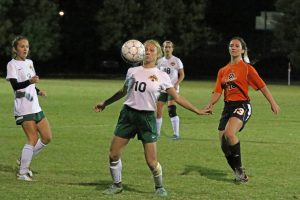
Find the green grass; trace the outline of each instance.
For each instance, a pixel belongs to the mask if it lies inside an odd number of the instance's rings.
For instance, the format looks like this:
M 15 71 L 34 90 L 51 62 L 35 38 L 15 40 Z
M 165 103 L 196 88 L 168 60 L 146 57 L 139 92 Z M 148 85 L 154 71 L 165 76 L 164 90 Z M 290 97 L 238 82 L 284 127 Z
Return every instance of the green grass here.
M 48 91 L 48 97 L 40 99 L 40 103 L 51 124 L 54 135 L 53 141 L 33 161 L 31 167 L 35 173 L 35 182 L 18 182 L 15 177 L 16 167 L 15 163 L 26 140 L 22 128 L 16 126 L 12 115 L 13 101 L 13 93 L 9 83 L 0 79 L 0 199 L 6 200 L 21 199 L 53 199 L 57 200 L 82 199 L 156 199 L 153 195 L 153 182 L 151 174 L 145 163 L 141 143 L 135 139 L 131 141 L 122 154 L 123 166 L 123 182 L 125 189 L 124 193 L 113 197 L 102 196 L 102 192 L 111 182 L 108 167 L 108 152 L 111 138 L 123 100 L 111 105 L 102 113 L 92 112 L 95 103 L 108 97 L 121 87 L 123 81 L 111 80 L 42 80 L 37 87 Z M 216 105 L 212 116 L 198 116 L 180 107 L 177 112 L 181 118 L 181 140 L 175 142 L 171 140 L 171 126 L 165 108 L 162 136 L 158 143 L 158 156 L 163 168 L 164 184 L 169 193 L 169 199 L 209 199 L 248 200 L 300 199 L 300 161 L 299 157 L 300 147 L 299 112 L 300 86 L 288 86 L 276 84 L 268 86 L 281 107 L 282 111 L 278 116 L 273 115 L 267 102 L 261 93 L 251 90 L 249 94 L 252 98 L 253 114 L 245 129 L 239 135 L 242 147 L 242 159 L 250 178 L 249 184 L 236 185 L 232 182 L 233 176 L 221 152 L 216 128 L 223 105 L 222 100 Z M 185 81 L 181 88 L 181 93 L 192 102 L 200 107 L 204 107 L 209 99 L 214 83 L 201 81 Z

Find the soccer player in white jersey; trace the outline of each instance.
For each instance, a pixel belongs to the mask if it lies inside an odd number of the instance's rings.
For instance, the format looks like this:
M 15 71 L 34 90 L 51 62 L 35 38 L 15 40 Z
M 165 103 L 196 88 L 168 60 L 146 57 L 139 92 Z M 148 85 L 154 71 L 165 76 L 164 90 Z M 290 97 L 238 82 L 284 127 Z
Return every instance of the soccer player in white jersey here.
M 169 76 L 173 85 L 176 90 L 177 93 L 179 93 L 179 85 L 183 80 L 185 76 L 182 62 L 179 58 L 173 55 L 173 51 L 174 47 L 172 42 L 170 41 L 166 41 L 163 43 L 163 47 L 164 57 L 160 58 L 158 61 L 157 67 L 162 71 L 166 72 Z M 164 91 L 162 91 L 158 99 L 157 104 L 156 118 L 157 128 L 158 135 L 160 136 L 161 128 L 163 119 L 162 118 L 163 111 L 163 107 L 167 101 L 168 103 L 168 112 L 171 122 L 173 130 L 173 139 L 175 140 L 179 139 L 179 128 L 180 120 L 178 114 L 177 116 L 176 107 L 176 102 L 173 98 L 173 97 L 169 95 Z
M 145 47 L 145 55 L 143 65 L 131 68 L 128 69 L 124 86 L 112 96 L 106 100 L 96 104 L 95 109 L 96 112 L 101 112 L 109 105 L 125 96 L 126 98 L 115 129 L 110 148 L 109 157 L 109 164 L 110 172 L 112 177 L 113 183 L 108 189 L 103 192 L 105 194 L 116 194 L 123 191 L 122 180 L 122 167 L 121 154 L 124 147 L 128 144 L 129 140 L 137 135 L 138 139 L 142 141 L 143 145 L 146 162 L 153 175 L 155 186 L 155 194 L 158 196 L 167 196 L 167 193 L 163 186 L 162 179 L 162 168 L 160 164 L 157 160 L 157 148 L 156 150 L 157 132 L 155 114 L 156 106 L 156 102 L 161 90 L 165 90 L 168 94 L 172 96 L 177 103 L 187 109 L 199 115 L 206 115 L 210 114 L 210 109 L 199 110 L 183 97 L 178 95 L 168 75 L 157 68 L 156 65 L 157 60 L 162 54 L 160 44 L 154 40 L 148 40 L 144 43 Z
M 46 96 L 45 92 L 35 87 L 35 84 L 39 82 L 39 78 L 36 74 L 34 69 L 32 60 L 26 58 L 29 52 L 29 42 L 27 38 L 22 36 L 17 36 L 12 43 L 12 50 L 13 58 L 7 65 L 7 74 L 6 79 L 10 82 L 14 92 L 14 113 L 16 124 L 21 125 L 27 138 L 27 142 L 23 147 L 20 158 L 17 161 L 20 166 L 17 176 L 17 180 L 31 181 L 33 176 L 32 172 L 29 168 L 32 160 L 32 157 L 38 154 L 52 139 L 52 134 L 49 123 L 42 110 L 39 104 L 38 95 L 42 96 Z

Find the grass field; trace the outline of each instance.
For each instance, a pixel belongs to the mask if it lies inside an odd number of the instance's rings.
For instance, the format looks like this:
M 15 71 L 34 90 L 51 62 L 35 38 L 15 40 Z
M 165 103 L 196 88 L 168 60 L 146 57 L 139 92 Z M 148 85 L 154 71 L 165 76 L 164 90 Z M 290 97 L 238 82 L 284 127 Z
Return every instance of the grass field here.
M 142 199 L 157 199 L 153 195 L 154 190 L 152 176 L 145 163 L 141 144 L 136 139 L 132 140 L 123 153 L 122 157 L 123 165 L 123 181 L 125 192 L 113 197 L 103 196 L 102 191 L 107 188 L 111 181 L 108 169 L 107 155 L 113 130 L 123 101 L 117 102 L 109 107 L 102 113 L 93 113 L 93 107 L 95 103 L 108 97 L 121 87 L 123 81 L 115 80 L 41 80 L 38 87 L 47 91 L 48 97 L 40 99 L 40 103 L 51 124 L 54 135 L 53 141 L 33 161 L 31 166 L 36 182 L 22 182 L 15 180 L 16 161 L 25 142 L 25 137 L 21 128 L 16 126 L 12 115 L 13 101 L 13 94 L 10 85 L 2 77 L 0 84 L 0 200 L 26 199 L 30 200 L 51 199 L 59 200 L 78 199 Z M 251 91 L 253 114 L 245 129 L 239 135 L 242 147 L 242 159 L 250 179 L 248 184 L 236 185 L 232 181 L 233 175 L 226 162 L 219 147 L 219 143 L 216 129 L 223 104 L 221 101 L 216 105 L 212 116 L 198 116 L 182 108 L 178 108 L 178 113 L 181 118 L 181 141 L 171 141 L 171 126 L 165 110 L 162 136 L 158 142 L 158 157 L 163 167 L 164 179 L 164 184 L 169 193 L 169 199 L 252 200 L 300 199 L 300 118 L 299 111 L 300 87 L 276 84 L 268 86 L 281 107 L 282 111 L 278 116 L 273 115 L 267 102 L 260 92 Z M 200 107 L 205 106 L 210 96 L 214 83 L 202 81 L 185 81 L 181 88 L 181 93 L 192 102 Z

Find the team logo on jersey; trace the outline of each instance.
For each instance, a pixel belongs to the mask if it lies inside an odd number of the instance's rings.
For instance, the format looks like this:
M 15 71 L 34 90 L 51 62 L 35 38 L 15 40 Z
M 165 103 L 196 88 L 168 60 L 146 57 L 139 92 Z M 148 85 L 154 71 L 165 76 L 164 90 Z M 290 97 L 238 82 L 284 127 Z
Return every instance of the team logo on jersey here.
M 147 79 L 150 79 L 152 82 L 157 81 L 158 81 L 158 79 L 156 75 L 152 75 Z
M 171 62 L 170 64 L 171 66 L 175 66 L 175 62 Z
M 235 76 L 234 73 L 230 73 L 228 76 L 228 80 L 231 81 L 235 80 Z

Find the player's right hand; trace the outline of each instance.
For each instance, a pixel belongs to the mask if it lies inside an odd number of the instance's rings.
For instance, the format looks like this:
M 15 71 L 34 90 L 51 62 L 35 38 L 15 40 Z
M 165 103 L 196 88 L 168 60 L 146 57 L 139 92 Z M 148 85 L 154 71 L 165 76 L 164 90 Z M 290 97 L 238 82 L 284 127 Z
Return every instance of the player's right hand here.
M 197 114 L 200 115 L 211 115 L 212 114 L 212 110 L 209 108 L 205 108 L 201 110 L 198 109 Z
M 213 104 L 212 103 L 208 103 L 208 104 L 205 108 L 205 109 L 209 109 L 212 110 L 213 108 Z
M 104 110 L 106 105 L 105 106 L 105 102 L 100 102 L 96 104 L 94 108 L 95 112 L 100 112 Z
M 39 81 L 39 76 L 35 75 L 31 77 L 30 82 L 32 84 L 40 82 Z

